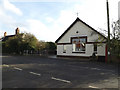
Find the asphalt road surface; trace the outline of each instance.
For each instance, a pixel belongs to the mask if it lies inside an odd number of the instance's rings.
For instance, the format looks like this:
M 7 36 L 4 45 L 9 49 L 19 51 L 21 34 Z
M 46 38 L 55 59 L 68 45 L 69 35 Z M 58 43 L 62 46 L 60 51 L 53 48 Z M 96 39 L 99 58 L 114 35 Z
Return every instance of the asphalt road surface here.
M 118 65 L 115 65 L 97 62 L 83 61 L 71 59 L 46 58 L 38 56 L 3 56 L 2 59 L 2 87 L 5 88 L 114 88 L 118 89 L 119 88 Z

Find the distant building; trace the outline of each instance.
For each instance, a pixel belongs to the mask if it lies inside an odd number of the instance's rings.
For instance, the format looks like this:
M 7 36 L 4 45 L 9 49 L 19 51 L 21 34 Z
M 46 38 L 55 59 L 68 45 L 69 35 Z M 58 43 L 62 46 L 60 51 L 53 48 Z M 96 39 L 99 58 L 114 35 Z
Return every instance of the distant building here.
M 92 53 L 96 53 L 99 57 L 105 57 L 107 53 L 106 42 L 107 38 L 102 34 L 97 31 L 87 24 L 78 18 L 68 27 L 68 29 L 56 40 L 57 48 L 57 56 L 68 57 L 81 57 L 88 58 L 94 54 Z
M 3 36 L 2 41 L 6 41 L 7 40 L 11 37 L 13 37 L 19 34 L 19 30 L 20 32 L 19 28 L 16 28 L 15 30 L 15 34 L 13 35 L 7 35 L 7 32 L 4 33 L 4 38 Z

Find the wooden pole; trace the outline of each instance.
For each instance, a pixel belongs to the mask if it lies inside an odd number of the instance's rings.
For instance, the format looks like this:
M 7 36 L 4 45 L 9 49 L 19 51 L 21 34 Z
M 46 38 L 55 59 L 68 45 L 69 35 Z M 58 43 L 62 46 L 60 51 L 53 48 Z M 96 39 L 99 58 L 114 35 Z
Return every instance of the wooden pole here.
M 108 62 L 110 62 L 110 27 L 109 14 L 109 5 L 108 0 L 106 0 L 107 12 L 107 21 L 108 33 L 108 39 L 107 44 L 108 50 L 107 48 L 108 52 Z

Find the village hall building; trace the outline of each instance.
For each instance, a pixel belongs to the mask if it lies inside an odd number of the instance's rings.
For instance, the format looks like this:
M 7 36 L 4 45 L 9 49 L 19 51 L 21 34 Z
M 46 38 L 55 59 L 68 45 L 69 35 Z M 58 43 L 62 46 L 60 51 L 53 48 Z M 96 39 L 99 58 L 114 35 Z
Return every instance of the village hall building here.
M 107 40 L 105 36 L 84 22 L 77 17 L 76 19 L 65 31 L 55 42 L 57 45 L 57 56 L 68 57 L 81 57 L 88 58 L 92 56 L 94 52 L 98 57 L 105 57 L 106 55 L 107 50 L 106 46 L 106 42 Z

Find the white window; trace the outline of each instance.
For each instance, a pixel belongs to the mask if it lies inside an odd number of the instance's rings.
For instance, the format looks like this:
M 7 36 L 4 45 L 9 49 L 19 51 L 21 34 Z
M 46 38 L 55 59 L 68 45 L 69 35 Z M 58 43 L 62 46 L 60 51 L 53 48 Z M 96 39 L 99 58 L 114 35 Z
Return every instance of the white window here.
M 73 48 L 73 52 L 85 52 L 85 50 L 86 38 L 73 38 L 72 41 Z
M 66 53 L 66 45 L 63 45 L 63 53 Z

